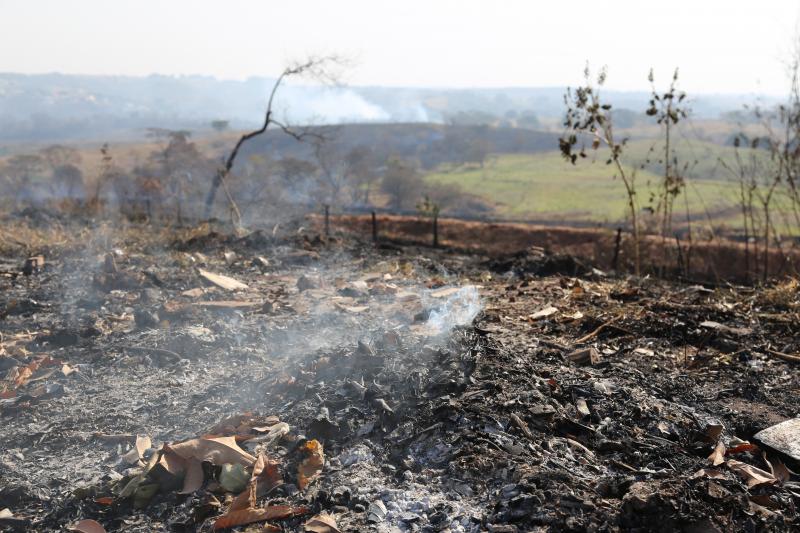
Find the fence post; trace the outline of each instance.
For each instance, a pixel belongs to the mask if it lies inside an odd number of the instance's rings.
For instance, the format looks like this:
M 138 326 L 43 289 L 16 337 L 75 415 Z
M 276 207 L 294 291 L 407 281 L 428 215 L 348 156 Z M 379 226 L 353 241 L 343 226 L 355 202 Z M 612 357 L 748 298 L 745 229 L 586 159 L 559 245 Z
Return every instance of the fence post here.
M 324 225 L 325 237 L 329 237 L 330 232 L 329 219 L 329 205 L 325 204 L 324 207 Z
M 377 225 L 376 212 L 372 210 L 371 214 L 372 230 L 372 239 L 373 243 L 377 243 Z
M 439 243 L 438 238 L 438 212 L 435 212 L 433 218 L 433 247 L 438 247 Z
M 612 263 L 612 268 L 615 272 L 618 268 L 618 263 L 621 241 L 621 237 L 622 229 L 623 228 L 619 227 L 616 234 L 614 252 Z
M 688 278 L 688 272 L 684 264 L 683 255 L 680 239 L 678 234 L 676 232 L 675 237 L 677 252 L 677 268 L 680 273 L 686 278 Z

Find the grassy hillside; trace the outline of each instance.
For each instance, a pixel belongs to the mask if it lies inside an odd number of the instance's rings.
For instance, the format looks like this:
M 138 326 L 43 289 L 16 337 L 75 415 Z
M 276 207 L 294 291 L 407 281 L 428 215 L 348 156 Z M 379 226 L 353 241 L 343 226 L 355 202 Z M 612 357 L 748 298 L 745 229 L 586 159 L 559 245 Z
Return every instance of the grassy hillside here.
M 467 192 L 478 195 L 495 205 L 498 215 L 510 218 L 539 218 L 546 217 L 556 219 L 614 222 L 625 218 L 627 206 L 624 188 L 619 180 L 614 181 L 614 167 L 605 164 L 605 158 L 599 155 L 595 160 L 585 159 L 574 165 L 565 162 L 557 150 L 534 154 L 501 154 L 491 156 L 483 168 L 476 166 L 443 166 L 427 176 L 428 182 L 458 184 Z M 728 180 L 716 160 L 729 149 L 715 145 L 695 143 L 694 149 L 698 163 L 694 165 L 687 193 L 690 212 L 705 216 L 706 211 L 718 222 L 735 222 L 737 185 Z M 650 199 L 660 178 L 654 171 L 658 168 L 642 168 L 636 164 L 636 179 L 640 207 L 651 205 Z M 644 162 L 652 142 L 640 141 L 630 145 L 630 161 Z M 676 203 L 676 212 L 685 213 L 684 200 L 681 196 Z

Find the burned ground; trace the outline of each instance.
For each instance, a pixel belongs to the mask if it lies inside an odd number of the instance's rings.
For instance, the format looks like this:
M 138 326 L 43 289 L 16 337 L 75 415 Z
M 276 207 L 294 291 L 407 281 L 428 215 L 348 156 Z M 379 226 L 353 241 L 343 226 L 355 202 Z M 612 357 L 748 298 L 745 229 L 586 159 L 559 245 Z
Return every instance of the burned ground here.
M 95 519 L 109 531 L 209 531 L 244 496 L 243 511 L 276 518 L 255 521 L 250 529 L 301 531 L 311 516 L 332 514 L 340 531 L 721 531 L 794 530 L 800 493 L 795 458 L 756 441 L 756 433 L 797 415 L 798 363 L 786 354 L 798 352 L 798 289 L 790 281 L 761 288 L 727 286 L 714 288 L 612 276 L 581 262 L 534 252 L 501 258 L 404 245 L 374 247 L 344 234 L 327 241 L 299 228 L 258 231 L 240 238 L 203 227 L 174 231 L 138 226 L 69 229 L 79 240 L 4 241 L 0 301 L 2 396 L 0 407 L 0 507 L 12 513 L 0 519 L 0 528 L 57 532 L 84 519 Z M 237 440 L 212 457 L 196 451 L 227 435 Z M 22 275 L 21 265 L 33 251 L 45 258 Z M 236 479 L 235 457 L 244 457 L 244 479 Z M 232 278 L 248 288 L 223 289 Z M 308 531 L 336 531 L 310 523 Z M 174 451 L 192 447 L 191 458 Z

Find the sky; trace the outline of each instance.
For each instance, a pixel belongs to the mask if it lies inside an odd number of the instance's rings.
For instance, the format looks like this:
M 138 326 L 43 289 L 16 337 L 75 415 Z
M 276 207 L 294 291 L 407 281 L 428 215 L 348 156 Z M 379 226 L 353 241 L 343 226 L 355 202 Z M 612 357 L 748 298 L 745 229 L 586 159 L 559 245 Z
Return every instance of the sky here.
M 786 64 L 798 39 L 799 0 L 588 1 L 454 0 L 276 0 L 0 0 L 0 72 L 36 73 L 53 72 L 108 75 L 199 74 L 231 79 L 276 75 L 288 62 L 312 55 L 340 54 L 351 60 L 343 80 L 352 85 L 435 87 L 561 87 L 579 83 L 585 64 L 608 67 L 608 87 L 621 90 L 647 90 L 649 68 L 665 85 L 676 66 L 680 68 L 681 88 L 694 93 L 735 93 L 780 95 L 787 91 Z

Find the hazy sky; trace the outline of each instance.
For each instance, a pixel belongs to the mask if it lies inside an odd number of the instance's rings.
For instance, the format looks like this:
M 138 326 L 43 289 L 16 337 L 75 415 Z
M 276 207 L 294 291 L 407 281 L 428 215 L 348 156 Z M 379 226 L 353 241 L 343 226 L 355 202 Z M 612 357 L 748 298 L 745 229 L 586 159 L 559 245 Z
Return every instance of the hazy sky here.
M 312 53 L 341 53 L 356 60 L 346 79 L 351 84 L 451 87 L 558 86 L 578 83 L 585 62 L 609 66 L 609 87 L 641 91 L 648 88 L 646 78 L 650 65 L 665 83 L 675 66 L 680 66 L 682 87 L 693 92 L 758 92 L 778 95 L 786 91 L 786 63 L 797 35 L 799 0 L 588 1 L 446 0 L 285 0 L 281 1 L 195 0 L 0 0 L 0 72 L 54 72 L 98 74 L 205 74 L 234 79 L 276 74 L 287 61 Z

